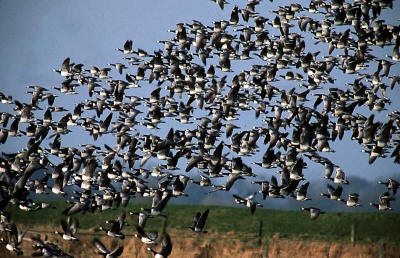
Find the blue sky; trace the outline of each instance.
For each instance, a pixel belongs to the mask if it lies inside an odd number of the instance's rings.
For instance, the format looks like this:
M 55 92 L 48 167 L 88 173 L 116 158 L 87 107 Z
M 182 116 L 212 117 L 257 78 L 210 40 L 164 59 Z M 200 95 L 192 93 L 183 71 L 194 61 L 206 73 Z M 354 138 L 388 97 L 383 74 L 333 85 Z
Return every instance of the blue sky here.
M 59 68 L 66 57 L 70 57 L 72 62 L 83 63 L 87 69 L 92 65 L 106 67 L 108 63 L 121 62 L 122 54 L 114 49 L 121 48 L 127 39 L 133 40 L 134 48 L 143 48 L 150 52 L 163 47 L 156 40 L 167 40 L 173 36 L 167 29 L 174 29 L 177 22 L 191 23 L 192 20 L 198 20 L 210 26 L 214 20 L 229 19 L 230 11 L 235 4 L 243 6 L 245 1 L 231 1 L 222 12 L 213 1 L 206 0 L 198 1 L 175 0 L 167 1 L 160 0 L 148 1 L 18 1 L 1 1 L 0 6 L 0 32 L 2 36 L 0 43 L 0 91 L 17 99 L 28 102 L 29 98 L 25 93 L 27 85 L 39 85 L 49 88 L 60 83 L 63 79 L 51 69 Z M 399 180 L 399 165 L 394 163 L 392 159 L 377 159 L 372 165 L 368 165 L 368 156 L 361 152 L 362 146 L 348 140 L 337 141 L 330 145 L 336 152 L 323 155 L 340 165 L 348 176 L 355 175 L 373 182 L 396 174 Z M 278 2 L 263 1 L 258 8 L 271 19 L 276 16 L 269 11 L 278 7 Z M 310 166 L 305 173 L 309 178 L 320 177 L 323 168 L 319 165 L 313 165 L 309 162 Z M 399 86 L 388 93 L 393 103 L 391 109 L 399 109 L 400 101 Z M 6 145 L 0 146 L 2 151 L 19 146 L 18 138 L 9 140 Z M 235 124 L 251 128 L 252 120 L 244 117 L 243 120 L 235 121 Z M 336 87 L 344 87 L 345 81 L 340 73 L 336 73 Z M 388 11 L 384 17 L 388 21 L 396 21 L 395 11 Z M 326 46 L 308 43 L 313 51 L 326 50 Z M 399 64 L 392 67 L 391 74 L 400 74 Z M 383 57 L 392 53 L 376 48 L 377 53 Z M 74 98 L 69 98 L 63 102 L 57 101 L 73 107 Z M 159 135 L 165 135 L 170 126 L 179 126 L 179 124 L 168 124 Z M 87 138 L 81 139 L 78 132 L 71 140 L 79 142 Z M 240 63 L 234 63 L 236 69 L 249 69 Z M 147 95 L 153 86 L 143 89 L 142 94 Z M 0 111 L 8 111 L 9 107 L 0 104 Z M 289 1 L 279 1 L 281 5 Z

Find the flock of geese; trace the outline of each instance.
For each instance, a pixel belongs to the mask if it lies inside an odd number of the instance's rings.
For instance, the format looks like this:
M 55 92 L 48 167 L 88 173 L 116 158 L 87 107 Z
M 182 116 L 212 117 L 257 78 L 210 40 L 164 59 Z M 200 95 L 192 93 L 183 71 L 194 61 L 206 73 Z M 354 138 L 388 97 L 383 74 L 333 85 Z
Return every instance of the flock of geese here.
M 162 211 L 171 198 L 187 196 L 186 187 L 196 183 L 208 192 L 228 191 L 242 179 L 259 186 L 259 191 L 247 196 L 243 193 L 233 193 L 233 202 L 249 207 L 252 214 L 268 198 L 294 198 L 299 201 L 308 201 L 307 192 L 310 183 L 305 177 L 308 161 L 321 164 L 321 178 L 329 191 L 320 195 L 352 207 L 361 206 L 357 192 L 343 198 L 342 190 L 350 184 L 342 168 L 324 156 L 323 152 L 334 152 L 329 143 L 348 138 L 358 143 L 368 155 L 370 165 L 378 158 L 389 158 L 400 164 L 400 143 L 399 139 L 400 111 L 387 112 L 383 122 L 375 117 L 385 112 L 391 103 L 390 92 L 397 90 L 400 77 L 392 72 L 399 60 L 400 27 L 388 24 L 380 16 L 387 8 L 394 8 L 392 1 L 361 0 L 349 2 L 342 0 L 311 0 L 308 5 L 294 3 L 263 14 L 269 5 L 259 0 L 249 0 L 241 7 L 222 0 L 214 0 L 222 10 L 231 9 L 229 19 L 216 21 L 208 25 L 196 20 L 189 23 L 179 23 L 171 30 L 172 38 L 160 42 L 162 49 L 151 52 L 135 47 L 132 40 L 127 40 L 121 49 L 122 61 L 109 64 L 105 67 L 87 66 L 66 58 L 60 68 L 54 69 L 64 80 L 55 87 L 29 86 L 27 92 L 31 97 L 30 103 L 24 103 L 2 93 L 1 100 L 4 109 L 11 105 L 13 111 L 1 113 L 0 144 L 6 144 L 11 137 L 26 140 L 26 147 L 16 152 L 3 149 L 0 159 L 0 180 L 1 240 L 9 251 L 21 255 L 20 243 L 26 239 L 31 240 L 35 256 L 66 256 L 56 244 L 33 237 L 27 238 L 10 219 L 5 209 L 9 205 L 15 205 L 28 212 L 49 208 L 45 202 L 39 204 L 31 199 L 32 193 L 38 195 L 49 194 L 61 196 L 72 203 L 63 213 L 66 219 L 61 222 L 63 232 L 56 232 L 66 241 L 78 240 L 76 233 L 79 222 L 72 217 L 78 213 L 103 211 L 120 206 L 124 207 L 136 196 L 152 198 L 151 207 L 130 214 L 139 216 L 135 234 L 156 257 L 167 257 L 172 251 L 171 235 L 146 232 L 146 222 L 150 217 L 167 216 Z M 394 178 L 378 182 L 386 186 L 375 203 L 369 203 L 380 211 L 392 209 L 390 205 L 400 185 Z M 123 239 L 126 213 L 100 227 L 108 236 Z M 99 239 L 93 239 L 93 246 L 103 257 L 117 257 L 124 252 L 123 246 L 110 251 Z M 195 216 L 193 226 L 188 227 L 195 232 L 206 233 L 205 226 L 209 209 Z M 313 220 L 325 212 L 316 207 L 303 207 Z M 77 132 L 80 141 L 96 142 L 70 146 L 68 136 Z M 380 49 L 392 49 L 392 55 L 376 56 Z M 337 85 L 338 77 L 353 78 L 344 85 Z M 326 55 L 314 50 L 316 43 L 324 49 Z M 159 162 L 149 170 L 146 165 L 149 160 Z M 161 241 L 160 251 L 155 251 L 152 245 Z M 75 101 L 72 109 L 65 107 L 70 100 Z M 249 117 L 254 117 L 252 126 L 247 125 Z M 262 160 L 255 160 L 259 152 Z

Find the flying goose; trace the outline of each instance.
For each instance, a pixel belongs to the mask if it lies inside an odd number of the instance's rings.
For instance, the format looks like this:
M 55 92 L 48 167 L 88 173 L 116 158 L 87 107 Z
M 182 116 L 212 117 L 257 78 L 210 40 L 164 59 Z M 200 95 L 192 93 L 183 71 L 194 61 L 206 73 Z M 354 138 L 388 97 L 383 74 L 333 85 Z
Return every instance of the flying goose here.
M 161 244 L 161 248 L 158 252 L 151 248 L 148 248 L 149 251 L 153 254 L 155 258 L 166 258 L 171 254 L 172 250 L 172 242 L 169 234 L 167 233 L 165 233 L 162 238 Z
M 306 182 L 297 189 L 296 190 L 296 200 L 301 201 L 312 200 L 306 196 L 307 194 L 307 190 L 309 186 L 310 182 Z
M 349 184 L 349 181 L 345 179 L 345 174 L 344 172 L 341 168 L 337 168 L 336 171 L 335 177 L 333 178 L 333 182 L 336 184 Z
M 138 215 L 138 227 L 143 228 L 141 229 L 145 228 L 146 223 L 149 218 L 153 218 L 153 216 L 142 211 L 138 212 L 131 212 L 128 214 L 133 215 Z
M 335 200 L 339 201 L 341 200 L 341 196 L 343 189 L 341 185 L 338 185 L 335 189 L 332 185 L 328 184 L 327 183 L 328 193 L 322 193 L 319 195 L 324 196 L 330 198 L 331 200 Z
M 150 233 L 146 233 L 143 228 L 138 225 L 135 225 L 136 231 L 138 232 L 134 235 L 143 243 L 148 244 L 156 244 L 156 240 L 158 236 L 158 232 L 155 231 Z
M 169 200 L 172 195 L 172 191 L 168 189 L 166 189 L 163 191 L 162 191 L 158 189 L 153 192 L 154 196 L 153 196 L 151 209 L 148 209 L 144 208 L 144 210 L 150 212 L 151 215 L 158 216 L 158 215 L 165 216 L 162 212 Z
M 386 186 L 388 190 L 392 190 L 393 194 L 393 196 L 397 193 L 397 189 L 399 189 L 400 187 L 400 183 L 394 179 L 390 178 L 388 178 L 387 181 L 383 181 L 379 180 L 378 183 L 378 184 L 382 184 L 386 185 Z
M 77 229 L 79 225 L 78 219 L 76 218 L 72 219 L 69 215 L 65 221 L 65 219 L 61 219 L 61 222 L 62 232 L 57 231 L 54 233 L 61 235 L 63 239 L 68 241 L 73 240 L 79 240 L 76 236 Z
M 126 65 L 118 62 L 116 63 L 111 63 L 107 64 L 110 66 L 114 66 L 120 75 L 121 73 L 122 75 L 123 70 L 128 68 L 129 67 L 125 66 Z
M 54 73 L 55 72 L 61 73 L 59 74 L 64 77 L 68 77 L 73 75 L 72 70 L 72 68 L 70 62 L 70 58 L 68 57 L 66 58 L 65 58 L 60 69 L 53 69 Z
M 209 209 L 208 209 L 202 213 L 198 212 L 196 214 L 193 221 L 194 225 L 189 227 L 192 231 L 199 233 L 207 233 L 207 232 L 204 228 L 209 212 Z
M 230 173 L 228 176 L 227 180 L 225 184 L 226 185 L 215 186 L 215 190 L 214 188 L 211 192 L 219 191 L 220 190 L 224 190 L 229 191 L 235 182 L 240 179 L 245 179 L 241 174 L 235 173 Z
M 35 237 L 30 237 L 32 238 L 28 238 L 31 242 L 32 240 L 33 244 L 32 246 L 35 250 L 32 254 L 32 256 L 54 257 L 71 257 L 58 247 L 55 243 L 47 241 L 44 241 L 39 238 Z
M 176 176 L 174 181 L 172 184 L 173 187 L 172 196 L 188 196 L 188 194 L 184 192 L 185 189 L 188 181 L 189 179 L 189 177 L 184 175 L 180 175 Z
M 126 40 L 126 42 L 124 44 L 123 49 L 117 48 L 116 49 L 116 50 L 121 52 L 125 54 L 130 54 L 134 53 L 132 46 L 133 46 L 133 41 L 131 40 Z
M 357 207 L 362 205 L 360 204 L 359 203 L 359 194 L 355 193 L 350 193 L 347 200 L 342 199 L 340 200 L 346 204 L 346 206 L 351 207 Z
M 375 207 L 376 208 L 380 211 L 385 211 L 394 209 L 390 207 L 390 201 L 394 200 L 395 198 L 392 196 L 391 196 L 389 192 L 384 192 L 386 193 L 382 193 L 379 197 L 379 202 L 377 203 L 372 203 L 371 201 L 370 205 Z
M 126 215 L 125 212 L 122 212 L 115 220 L 107 221 L 106 220 L 106 224 L 111 224 L 110 228 L 108 229 L 103 228 L 105 227 L 100 226 L 99 229 L 104 231 L 109 236 L 117 237 L 121 239 L 125 239 L 125 235 L 121 232 L 123 227 L 125 224 L 125 219 Z
M 235 201 L 237 204 L 241 204 L 246 206 L 250 208 L 250 211 L 252 215 L 253 215 L 255 211 L 257 206 L 262 207 L 262 205 L 256 201 L 253 200 L 257 192 L 254 193 L 250 195 L 245 198 L 242 197 L 236 194 L 233 194 L 234 199 L 235 197 Z
M 21 232 L 17 229 L 16 225 L 14 224 L 15 223 L 11 224 L 9 228 L 7 226 L 6 230 L 8 237 L 8 241 L 5 248 L 11 252 L 13 252 L 18 255 L 22 255 L 23 254 L 22 250 L 18 247 L 22 242 L 23 239 L 26 232 L 26 230 Z
M 302 207 L 301 210 L 304 211 L 308 211 L 309 213 L 310 219 L 313 220 L 317 219 L 318 218 L 320 214 L 324 214 L 326 212 L 321 211 L 321 209 L 314 207 Z
M 263 198 L 264 201 L 269 194 L 269 182 L 265 180 L 258 181 L 254 180 L 250 182 L 252 183 L 250 184 L 258 184 L 262 187 L 261 188 L 258 192 L 262 194 Z

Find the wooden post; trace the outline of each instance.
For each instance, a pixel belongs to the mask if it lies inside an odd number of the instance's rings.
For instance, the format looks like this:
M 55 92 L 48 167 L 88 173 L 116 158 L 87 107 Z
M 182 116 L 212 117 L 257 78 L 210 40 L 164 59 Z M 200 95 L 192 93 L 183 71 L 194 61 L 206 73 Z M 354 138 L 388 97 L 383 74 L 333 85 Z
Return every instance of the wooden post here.
M 258 233 L 259 243 L 260 247 L 262 243 L 262 237 L 263 225 L 263 221 L 261 220 L 259 220 L 259 228 Z
M 385 247 L 385 243 L 384 242 L 380 242 L 379 245 L 379 258 L 383 258 L 386 257 Z
M 264 252 L 263 256 L 264 258 L 268 258 L 268 254 L 269 242 L 271 241 L 267 240 L 264 242 Z
M 355 243 L 355 224 L 351 224 L 351 228 L 350 241 L 353 246 Z
M 208 243 L 205 245 L 206 251 L 206 258 L 209 258 L 210 256 L 210 243 Z
M 168 220 L 168 216 L 165 216 L 165 217 L 162 228 L 162 233 L 163 235 L 166 231 L 167 224 Z

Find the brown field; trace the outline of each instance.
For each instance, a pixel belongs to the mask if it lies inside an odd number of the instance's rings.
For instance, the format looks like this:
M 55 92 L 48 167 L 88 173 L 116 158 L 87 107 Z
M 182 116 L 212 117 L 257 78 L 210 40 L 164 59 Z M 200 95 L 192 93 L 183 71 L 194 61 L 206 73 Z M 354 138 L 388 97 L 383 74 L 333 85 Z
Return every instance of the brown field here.
M 169 232 L 173 243 L 173 250 L 170 257 L 190 258 L 211 257 L 283 257 L 347 257 L 351 258 L 358 257 L 400 257 L 400 245 L 397 243 L 386 243 L 382 242 L 374 243 L 370 242 L 356 243 L 334 243 L 305 240 L 283 237 L 276 233 L 273 237 L 259 239 L 254 236 L 236 235 L 234 231 L 223 234 L 212 233 L 198 234 L 184 230 L 174 230 Z M 38 233 L 30 230 L 26 235 L 26 239 L 32 236 L 40 236 L 41 239 L 46 239 L 56 244 L 67 253 L 75 257 L 102 257 L 96 253 L 96 249 L 91 242 L 94 237 L 100 238 L 103 243 L 110 249 L 119 245 L 124 246 L 124 251 L 121 257 L 153 257 L 147 250 L 146 245 L 132 235 L 127 235 L 125 239 L 121 240 L 106 236 L 100 236 L 97 232 L 89 231 L 81 231 L 79 235 L 80 241 L 73 242 L 62 240 L 60 236 L 56 235 L 45 229 L 40 229 L 41 232 L 49 232 L 47 233 Z M 29 240 L 23 240 L 22 247 L 25 256 L 31 256 L 33 250 Z M 0 257 L 17 257 L 10 254 L 3 246 L 0 252 Z M 154 250 L 159 250 L 160 246 L 153 246 Z

